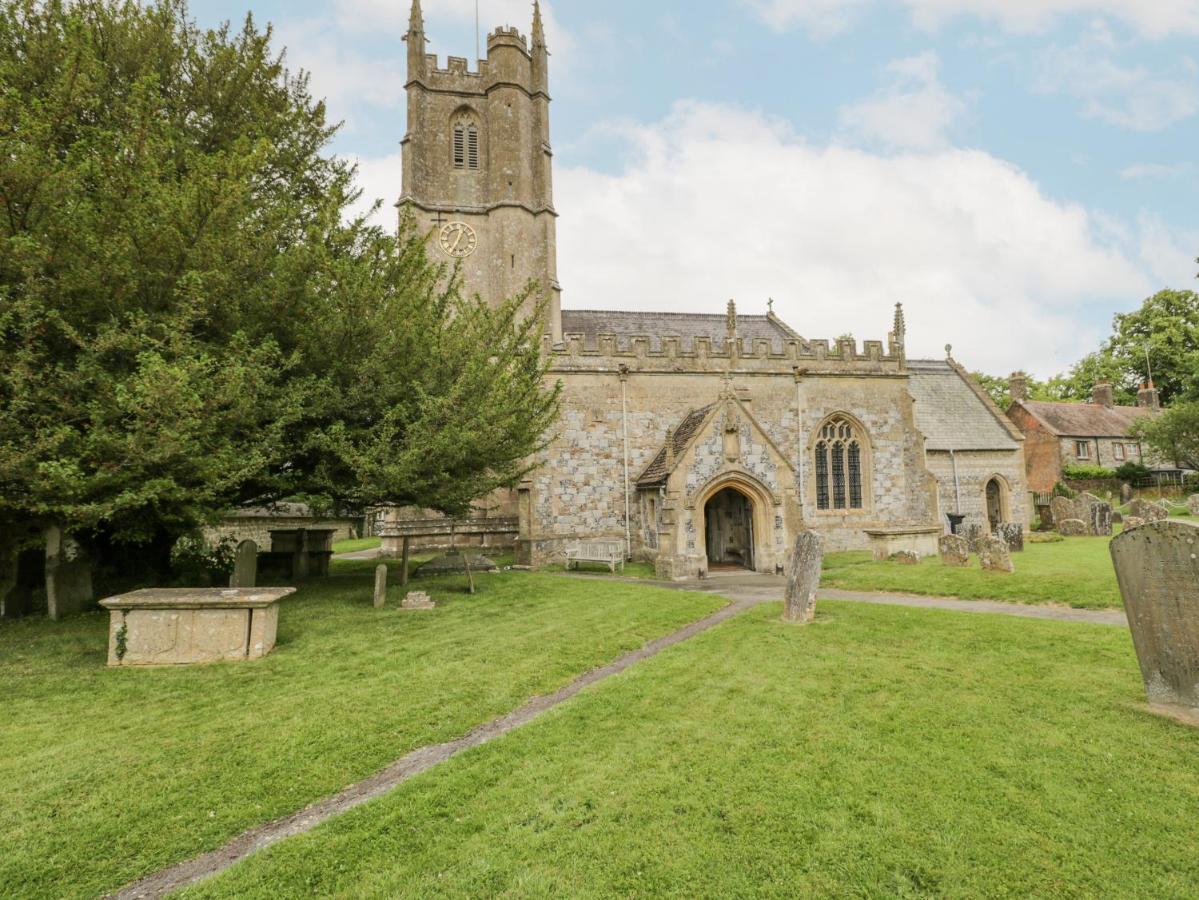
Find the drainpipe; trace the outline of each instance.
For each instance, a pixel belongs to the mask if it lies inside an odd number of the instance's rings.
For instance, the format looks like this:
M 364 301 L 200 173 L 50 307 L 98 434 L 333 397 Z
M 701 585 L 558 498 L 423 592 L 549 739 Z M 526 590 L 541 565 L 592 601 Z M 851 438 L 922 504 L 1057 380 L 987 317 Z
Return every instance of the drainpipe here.
M 797 481 L 801 519 L 807 528 L 805 503 L 806 499 L 806 493 L 804 479 L 804 461 L 806 456 L 803 424 L 802 381 L 806 371 L 797 367 L 793 371 L 796 388 L 797 436 Z
M 626 559 L 631 559 L 630 489 L 629 474 L 629 441 L 627 415 L 627 382 L 629 371 L 628 365 L 620 365 L 619 370 L 621 385 L 622 412 L 623 452 L 624 502 L 625 536 L 626 548 Z
M 955 515 L 961 515 L 960 510 L 960 483 L 956 458 L 956 451 L 951 448 L 950 453 L 953 471 L 955 494 Z

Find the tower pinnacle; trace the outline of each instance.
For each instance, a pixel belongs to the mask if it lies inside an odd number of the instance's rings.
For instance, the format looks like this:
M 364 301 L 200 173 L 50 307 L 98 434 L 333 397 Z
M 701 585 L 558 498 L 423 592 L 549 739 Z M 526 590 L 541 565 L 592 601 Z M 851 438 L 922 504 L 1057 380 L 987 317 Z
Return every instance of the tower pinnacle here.
M 411 9 L 409 33 L 423 33 L 423 15 L 421 7 L 420 0 L 413 0 Z
M 898 342 L 903 343 L 906 336 L 906 323 L 902 303 L 896 303 L 894 323 L 894 336 Z
M 540 7 L 539 0 L 534 0 L 534 14 L 532 30 L 532 43 L 534 47 L 538 47 L 545 46 L 545 35 L 542 15 Z

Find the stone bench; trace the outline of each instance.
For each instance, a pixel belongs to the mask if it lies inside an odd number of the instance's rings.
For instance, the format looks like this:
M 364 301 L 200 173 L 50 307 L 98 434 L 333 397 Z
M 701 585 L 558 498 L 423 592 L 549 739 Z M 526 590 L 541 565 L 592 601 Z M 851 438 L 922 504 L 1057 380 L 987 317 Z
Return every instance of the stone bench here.
M 108 665 L 113 667 L 164 666 L 258 659 L 268 655 L 275 646 L 279 601 L 295 592 L 295 588 L 219 589 L 159 589 L 143 590 L 102 600 L 100 605 L 110 611 Z
M 594 562 L 608 565 L 614 575 L 619 564 L 621 572 L 624 572 L 625 556 L 624 541 L 584 541 L 566 548 L 566 568 L 570 569 L 572 562 L 577 569 L 579 562 Z

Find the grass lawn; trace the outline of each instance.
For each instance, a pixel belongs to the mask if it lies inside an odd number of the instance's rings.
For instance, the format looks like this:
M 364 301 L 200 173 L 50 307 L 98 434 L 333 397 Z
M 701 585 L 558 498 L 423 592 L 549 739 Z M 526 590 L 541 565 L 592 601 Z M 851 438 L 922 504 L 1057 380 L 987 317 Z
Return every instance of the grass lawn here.
M 567 571 L 591 575 L 608 575 L 612 574 L 607 564 L 585 562 L 577 565 L 572 563 L 569 571 L 564 564 L 557 564 L 544 567 L 541 571 L 559 573 Z M 641 561 L 625 562 L 623 573 L 619 568 L 615 574 L 620 577 L 627 577 L 645 579 L 656 579 L 656 570 L 653 563 Z
M 1110 539 L 1082 537 L 1044 544 L 1027 543 L 1025 552 L 1013 555 L 1016 572 L 1012 575 L 982 571 L 975 556 L 971 561 L 971 568 L 961 569 L 944 566 L 938 557 L 924 559 L 919 566 L 906 566 L 891 562 L 875 562 L 869 553 L 857 552 L 828 554 L 821 587 L 860 591 L 887 591 L 923 595 L 1020 602 L 1032 604 L 1055 604 L 1088 609 L 1121 608 L 1122 603 L 1109 549 Z
M 377 537 L 369 537 L 371 538 L 353 539 L 333 543 L 333 552 L 337 554 L 352 553 L 377 549 L 381 547 L 381 539 Z
M 285 842 L 185 894 L 189 897 L 353 896 L 358 897 L 928 897 L 1194 897 L 1199 887 L 1199 733 L 1140 710 L 1143 692 L 1129 636 L 1123 629 L 824 601 L 812 628 L 785 627 L 777 603 L 758 608 L 590 690 L 520 731 L 457 758 L 309 835 Z
M 552 691 L 579 675 L 721 606 L 716 597 L 628 585 L 508 573 L 477 576 L 482 593 L 468 598 L 462 578 L 415 581 L 411 588 L 429 590 L 444 606 L 431 613 L 402 613 L 394 608 L 401 590 L 393 586 L 390 609 L 378 613 L 371 606 L 373 564 L 335 564 L 334 576 L 309 583 L 283 604 L 277 652 L 258 663 L 176 669 L 106 670 L 106 614 L 89 614 L 58 623 L 32 619 L 0 625 L 0 895 L 26 898 L 95 896 L 221 843 L 250 826 L 286 814 L 373 773 L 417 746 L 451 739 L 537 695 Z

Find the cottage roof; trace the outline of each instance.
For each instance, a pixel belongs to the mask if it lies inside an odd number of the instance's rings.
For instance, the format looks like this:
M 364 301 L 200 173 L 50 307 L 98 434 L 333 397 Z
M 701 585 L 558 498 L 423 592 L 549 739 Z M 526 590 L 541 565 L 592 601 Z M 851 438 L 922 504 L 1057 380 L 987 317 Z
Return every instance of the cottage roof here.
M 693 411 L 686 416 L 673 433 L 673 455 L 677 457 L 681 455 L 695 436 L 717 404 L 712 404 Z M 667 448 L 665 444 L 637 480 L 637 487 L 651 487 L 665 484 L 670 474 L 670 470 L 667 465 Z
M 1154 413 L 1151 409 L 1140 407 L 1118 406 L 1108 407 L 1091 403 L 1064 403 L 1026 400 L 1017 403 L 1022 407 L 1048 430 L 1057 436 L 1082 437 L 1124 437 L 1128 435 L 1133 424 L 1138 420 Z
M 727 314 L 717 314 L 591 310 L 562 310 L 562 326 L 564 335 L 581 334 L 587 347 L 597 347 L 599 335 L 616 335 L 619 349 L 628 349 L 628 339 L 634 336 L 649 336 L 652 350 L 660 350 L 662 338 L 678 338 L 683 347 L 690 347 L 695 338 L 708 338 L 714 347 L 724 345 L 727 340 Z M 772 352 L 783 353 L 788 341 L 804 341 L 799 335 L 775 315 L 738 315 L 736 317 L 737 333 L 744 346 L 752 349 L 755 339 L 770 340 Z
M 1019 431 L 963 368 L 951 361 L 937 360 L 911 360 L 908 364 L 910 374 L 909 389 L 915 401 L 915 417 L 917 426 L 924 435 L 926 449 L 934 451 L 1001 450 L 1016 450 L 1023 438 Z

